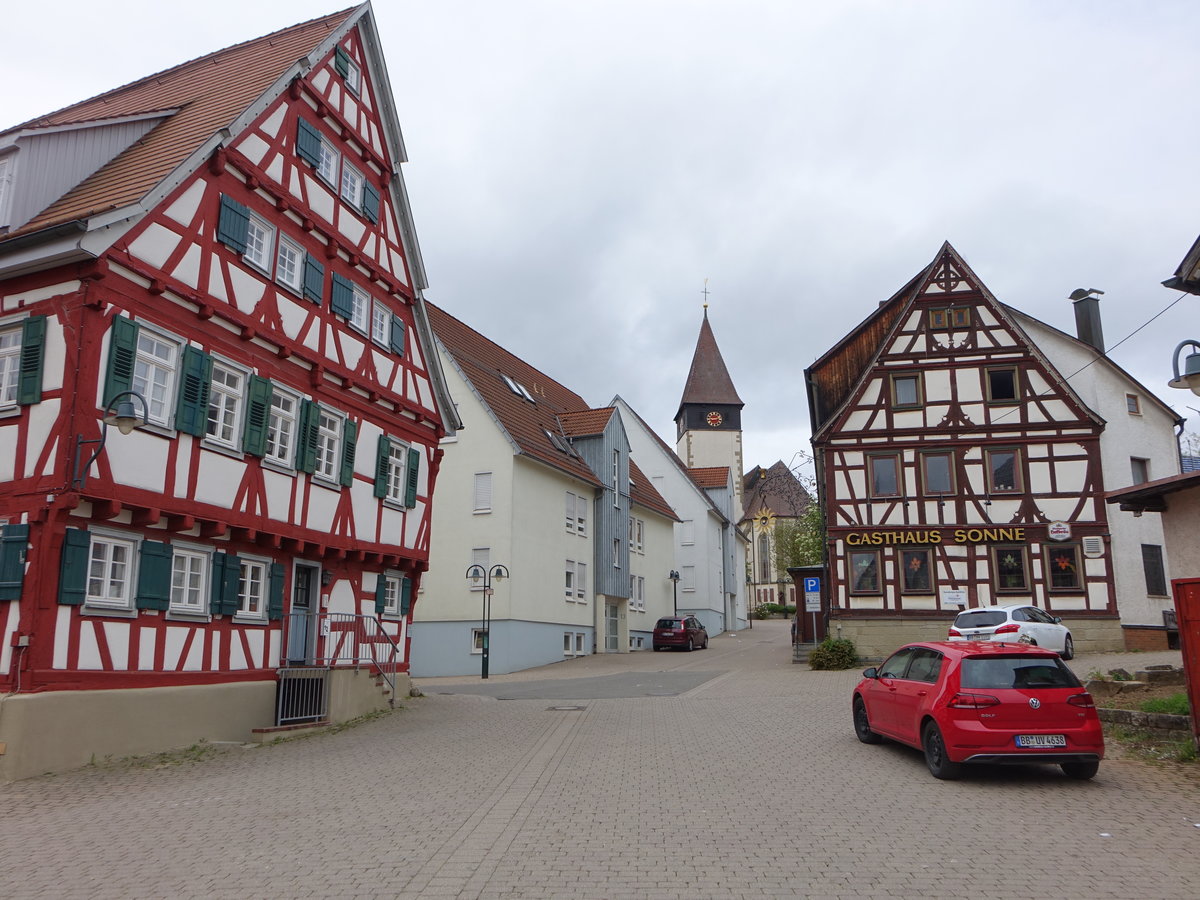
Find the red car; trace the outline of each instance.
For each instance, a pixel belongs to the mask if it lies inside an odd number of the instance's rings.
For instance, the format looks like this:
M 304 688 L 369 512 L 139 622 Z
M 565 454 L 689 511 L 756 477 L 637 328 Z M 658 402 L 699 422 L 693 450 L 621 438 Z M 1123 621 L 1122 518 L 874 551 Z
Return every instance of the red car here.
M 696 648 L 706 649 L 708 645 L 708 633 L 697 617 L 688 615 L 662 617 L 657 621 L 652 637 L 652 646 L 655 651 L 670 648 L 679 648 L 691 651 Z
M 916 643 L 903 646 L 878 667 L 866 669 L 852 696 L 853 723 L 859 741 L 877 744 L 883 736 L 922 750 L 930 771 L 937 779 L 959 778 L 965 763 L 1007 764 L 1046 763 L 1059 765 L 1068 777 L 1087 780 L 1096 774 L 1105 750 L 1101 726 L 1092 697 L 1056 652 L 1023 644 L 969 641 Z

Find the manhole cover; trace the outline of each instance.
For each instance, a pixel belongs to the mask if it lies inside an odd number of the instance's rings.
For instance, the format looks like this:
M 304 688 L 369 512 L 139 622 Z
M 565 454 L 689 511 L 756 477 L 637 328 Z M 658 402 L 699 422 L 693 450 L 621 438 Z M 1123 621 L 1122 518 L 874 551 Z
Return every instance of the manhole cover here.
M 575 705 L 570 705 L 568 706 L 553 706 L 548 708 L 548 711 L 583 711 L 587 707 Z

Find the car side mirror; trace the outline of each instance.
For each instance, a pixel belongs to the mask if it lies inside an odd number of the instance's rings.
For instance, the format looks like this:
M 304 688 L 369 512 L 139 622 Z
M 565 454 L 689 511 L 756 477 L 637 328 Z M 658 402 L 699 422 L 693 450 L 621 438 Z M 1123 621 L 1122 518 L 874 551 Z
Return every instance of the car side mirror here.
M 876 679 L 878 676 L 877 668 L 871 667 L 863 671 L 863 677 L 869 679 Z
M 1055 624 L 1060 624 L 1062 621 L 1061 617 L 1056 616 L 1052 618 Z

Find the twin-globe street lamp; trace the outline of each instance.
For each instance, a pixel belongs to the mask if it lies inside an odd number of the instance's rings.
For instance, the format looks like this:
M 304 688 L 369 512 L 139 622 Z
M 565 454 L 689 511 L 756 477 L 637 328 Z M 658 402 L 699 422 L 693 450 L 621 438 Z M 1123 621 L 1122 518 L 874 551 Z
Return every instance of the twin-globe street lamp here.
M 483 593 L 482 628 L 481 638 L 482 644 L 481 679 L 488 679 L 491 609 L 491 599 L 493 592 L 492 582 L 501 580 L 509 576 L 509 572 L 504 565 L 498 564 L 487 567 L 476 564 L 469 567 L 465 576 L 477 587 L 482 579 Z

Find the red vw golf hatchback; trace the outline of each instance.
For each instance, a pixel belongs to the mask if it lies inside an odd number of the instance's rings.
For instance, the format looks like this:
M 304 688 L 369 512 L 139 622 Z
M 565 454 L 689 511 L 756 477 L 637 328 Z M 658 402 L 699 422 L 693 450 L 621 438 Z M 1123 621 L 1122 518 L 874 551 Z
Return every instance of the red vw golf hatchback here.
M 883 736 L 922 750 L 930 772 L 939 779 L 959 778 L 964 763 L 1012 764 L 1047 763 L 1059 765 L 1067 776 L 1083 780 L 1095 776 L 1104 753 L 1103 735 L 1093 699 L 1056 652 L 1026 645 L 991 642 L 920 642 L 902 647 L 878 667 L 866 669 L 851 701 L 856 736 L 864 743 L 878 743 Z

